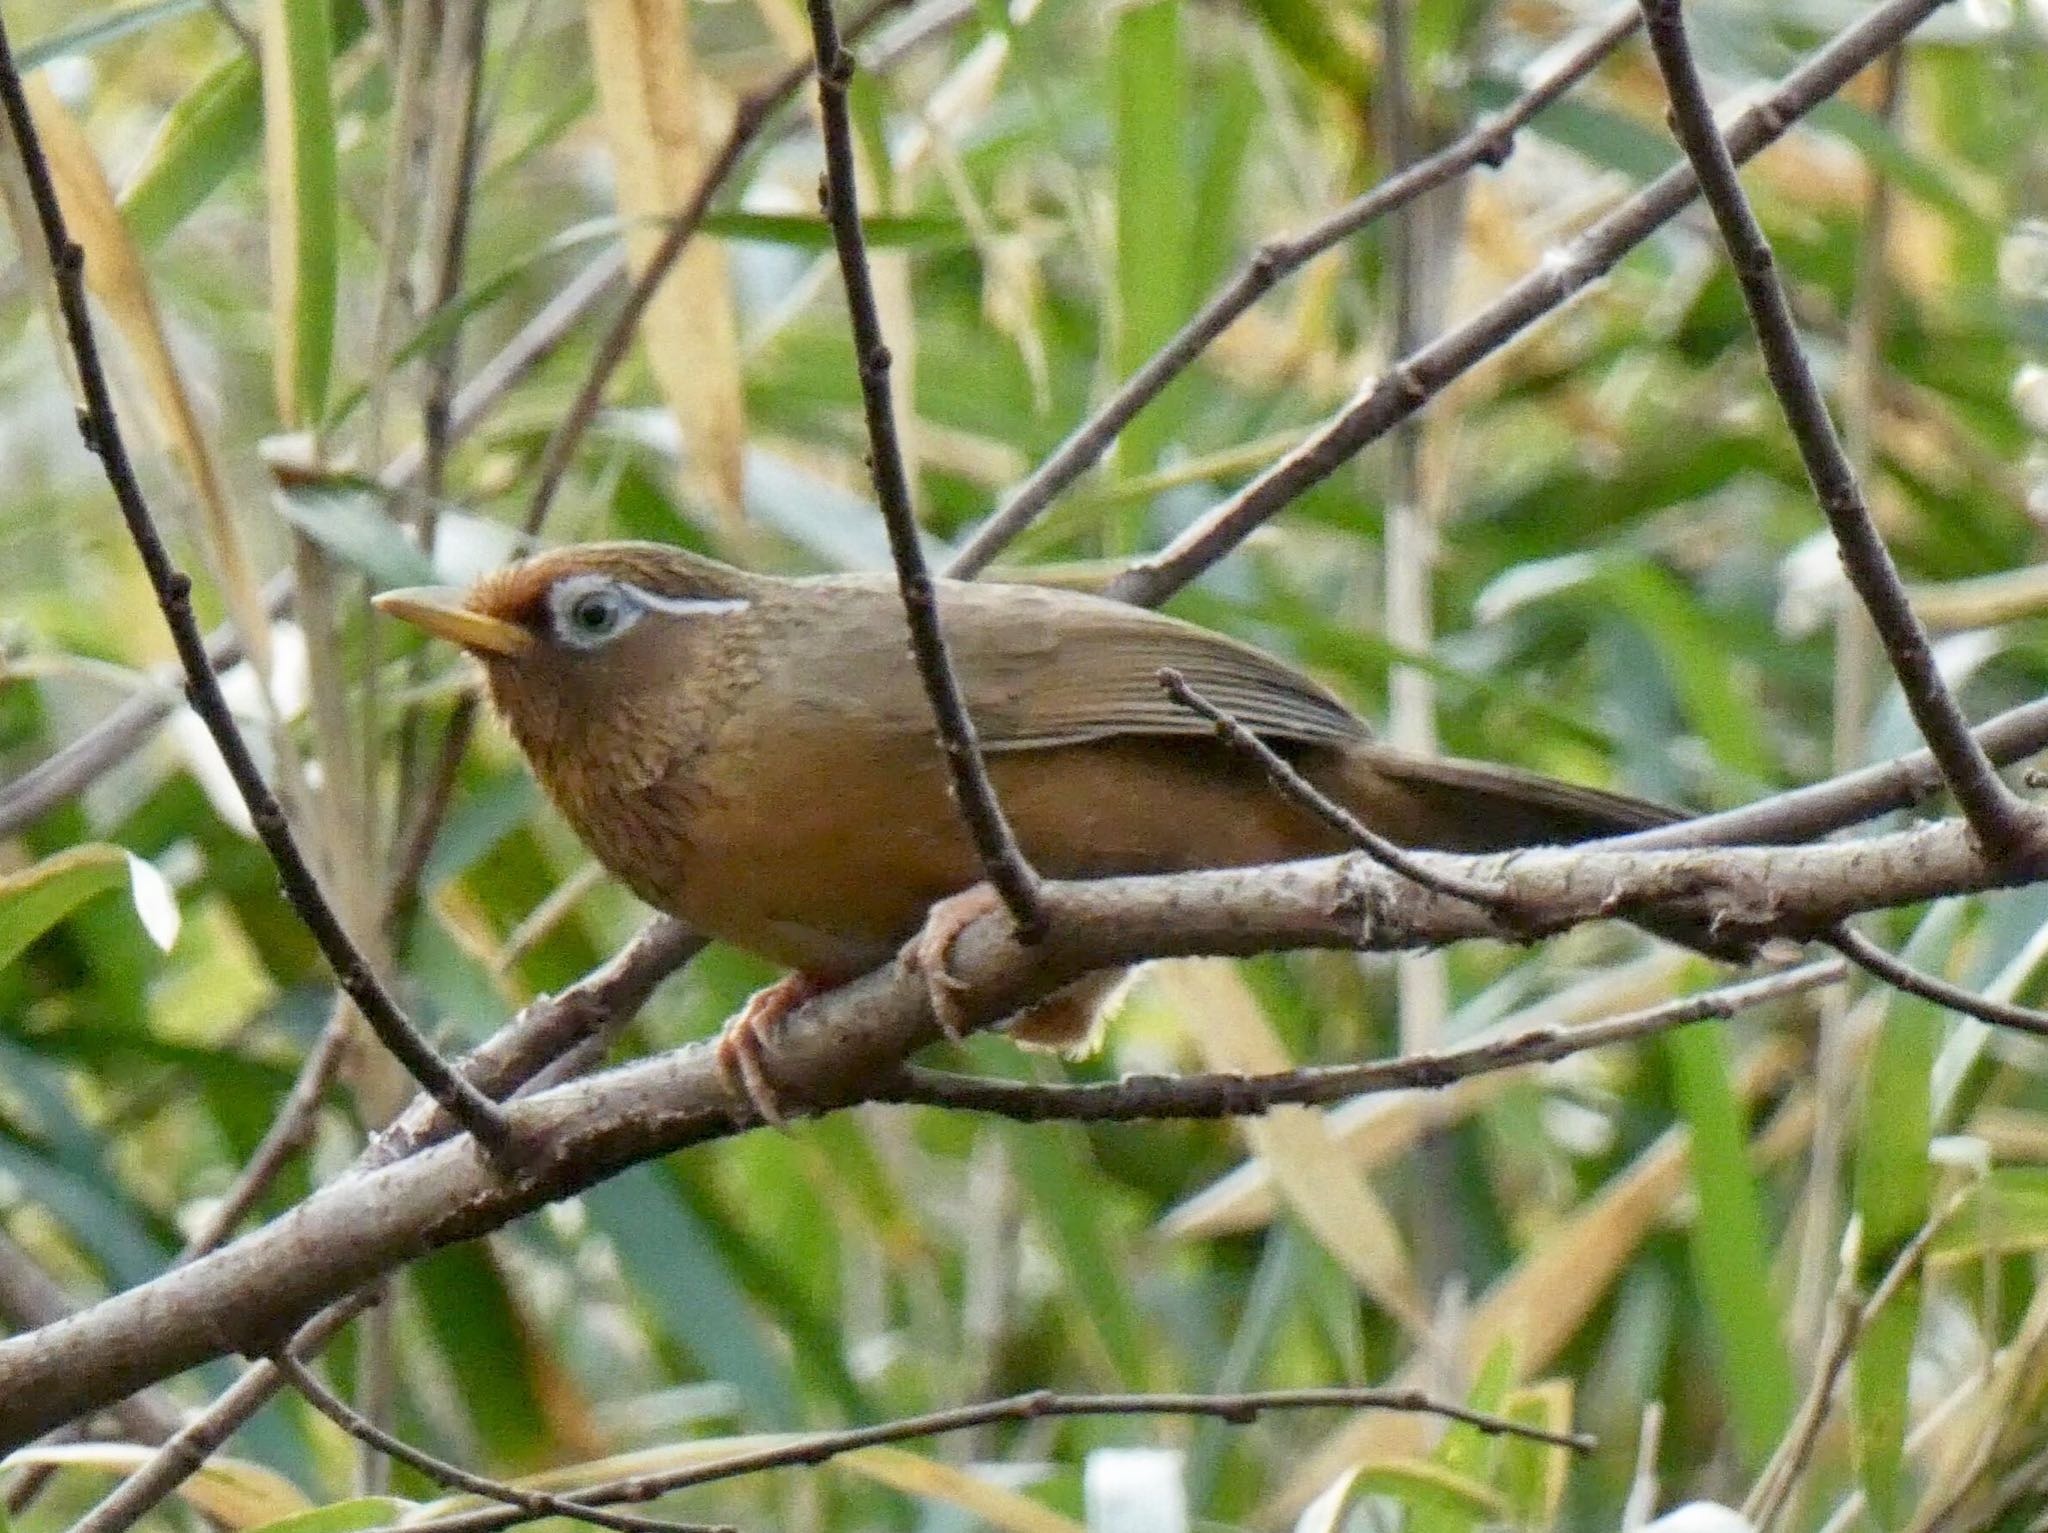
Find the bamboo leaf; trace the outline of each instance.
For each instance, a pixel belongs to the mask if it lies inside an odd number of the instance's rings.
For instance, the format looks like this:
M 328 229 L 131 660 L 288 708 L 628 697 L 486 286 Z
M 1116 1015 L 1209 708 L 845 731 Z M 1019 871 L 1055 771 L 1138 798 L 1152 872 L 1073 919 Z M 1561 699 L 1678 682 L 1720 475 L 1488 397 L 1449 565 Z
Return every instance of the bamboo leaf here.
M 169 342 L 149 278 L 97 158 L 74 119 L 39 75 L 27 83 L 30 102 L 70 233 L 84 252 L 86 281 L 135 359 L 150 401 L 152 424 L 189 482 L 202 512 L 203 548 L 239 632 L 254 655 L 259 673 L 268 674 L 272 646 L 268 613 L 240 524 L 232 508 L 211 433 L 201 420 Z
M 949 1505 L 971 1514 L 979 1523 L 1006 1533 L 1085 1533 L 1081 1525 L 1020 1494 L 956 1466 L 891 1447 L 875 1447 L 842 1455 L 832 1461 L 835 1467 L 920 1498 Z
M 280 421 L 293 429 L 318 421 L 323 411 L 332 363 L 338 286 L 338 178 L 331 76 L 334 44 L 328 0 L 269 0 L 264 13 L 262 75 L 275 350 L 273 383 Z
M 264 1524 L 254 1533 L 363 1533 L 367 1530 L 393 1526 L 417 1509 L 418 1503 L 391 1496 L 364 1496 L 340 1501 Z
M 627 245 L 633 271 L 642 271 L 662 236 L 648 221 L 674 213 L 692 193 L 709 162 L 702 124 L 705 87 L 695 62 L 684 0 L 586 0 L 585 14 L 603 121 L 614 164 L 619 213 L 630 222 Z M 681 429 L 685 453 L 684 492 L 706 502 L 729 527 L 742 518 L 745 428 L 740 357 L 725 258 L 718 246 L 699 237 L 682 254 L 654 293 L 641 322 L 645 350 L 664 402 Z
M 1179 127 L 1186 120 L 1179 0 L 1145 0 L 1117 11 L 1112 40 L 1116 135 L 1117 308 L 1115 362 L 1118 377 L 1129 376 L 1171 335 L 1186 313 L 1187 251 L 1186 227 L 1191 195 Z M 1117 461 L 1124 474 L 1149 471 L 1173 429 L 1171 391 L 1139 414 L 1121 436 Z M 1126 544 L 1135 545 L 1136 527 L 1124 533 Z
M 1762 1466 L 1790 1419 L 1796 1391 L 1777 1306 L 1769 1289 L 1770 1260 L 1760 1192 L 1751 1166 L 1747 1123 L 1731 1082 L 1730 1067 L 1720 1030 L 1696 1026 L 1669 1034 L 1663 1044 L 1678 1109 L 1693 1131 L 1691 1174 L 1700 1209 L 1689 1233 L 1694 1272 L 1714 1339 L 1737 1438 L 1751 1466 Z
M 159 947 L 167 950 L 177 935 L 176 903 L 154 867 L 116 845 L 92 844 L 66 850 L 17 873 L 0 878 L 0 969 L 13 962 L 23 950 L 86 901 L 101 892 L 125 885 L 147 932 Z
M 1319 1240 L 1378 1304 L 1419 1332 L 1428 1328 L 1425 1308 L 1398 1227 L 1363 1177 L 1336 1174 L 1342 1158 L 1319 1110 L 1302 1107 L 1282 1107 L 1239 1124 L 1245 1140 L 1270 1170 L 1281 1195 Z M 1250 1073 L 1285 1070 L 1294 1064 L 1233 964 L 1223 960 L 1190 960 L 1157 966 L 1151 980 L 1187 1022 L 1187 1029 L 1212 1069 Z
M 1894 994 L 1882 1020 L 1870 1058 L 1855 1165 L 1854 1200 L 1861 1231 L 1858 1279 L 1866 1289 L 1878 1280 L 1928 1217 L 1934 1182 L 1931 1161 L 1931 1084 L 1940 1035 L 1940 1012 L 1926 1002 Z M 1911 1354 L 1921 1311 L 1921 1281 L 1918 1272 L 1909 1275 L 1889 1304 L 1869 1321 L 1853 1362 L 1853 1445 L 1858 1474 L 1872 1513 L 1882 1527 L 1896 1524 L 1908 1413 Z M 1961 917 L 1960 901 L 1935 907 L 1906 948 L 1908 959 L 1922 964 L 1951 944 Z
M 230 1530 L 246 1530 L 268 1526 L 311 1510 L 309 1501 L 288 1479 L 267 1467 L 242 1459 L 218 1455 L 208 1458 L 177 1484 L 176 1494 L 191 1507 Z M 158 1453 L 153 1445 L 103 1442 L 30 1445 L 0 1460 L 0 1467 L 48 1466 L 58 1468 L 82 1468 L 125 1476 L 134 1473 Z

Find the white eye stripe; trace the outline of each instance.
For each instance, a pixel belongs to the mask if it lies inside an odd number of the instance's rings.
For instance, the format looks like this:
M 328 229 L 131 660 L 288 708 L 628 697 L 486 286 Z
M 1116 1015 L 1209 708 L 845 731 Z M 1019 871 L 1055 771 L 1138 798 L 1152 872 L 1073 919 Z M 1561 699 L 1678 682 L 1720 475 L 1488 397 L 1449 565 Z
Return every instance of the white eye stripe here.
M 751 602 L 740 598 L 669 597 L 657 594 L 633 584 L 621 582 L 619 587 L 629 593 L 634 601 L 647 610 L 675 616 L 699 616 L 741 612 L 750 608 Z

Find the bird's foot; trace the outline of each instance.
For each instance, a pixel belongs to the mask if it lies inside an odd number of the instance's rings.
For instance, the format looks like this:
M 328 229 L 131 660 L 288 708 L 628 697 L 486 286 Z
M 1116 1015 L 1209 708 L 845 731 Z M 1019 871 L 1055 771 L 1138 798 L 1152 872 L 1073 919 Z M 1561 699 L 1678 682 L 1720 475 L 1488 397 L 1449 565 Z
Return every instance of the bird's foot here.
M 763 1036 L 774 1029 L 789 1014 L 810 999 L 834 987 L 831 982 L 797 971 L 754 993 L 721 1032 L 716 1045 L 716 1058 L 730 1094 L 749 1105 L 765 1122 L 776 1128 L 787 1127 L 787 1116 L 777 1090 L 767 1076 L 764 1065 Z
M 923 978 L 935 1018 L 947 1037 L 957 1042 L 965 1037 L 969 1028 L 958 999 L 967 987 L 951 972 L 950 951 L 959 933 L 976 920 L 1004 909 L 1000 897 L 989 883 L 981 883 L 932 905 L 923 928 L 904 950 L 900 960 L 909 970 Z

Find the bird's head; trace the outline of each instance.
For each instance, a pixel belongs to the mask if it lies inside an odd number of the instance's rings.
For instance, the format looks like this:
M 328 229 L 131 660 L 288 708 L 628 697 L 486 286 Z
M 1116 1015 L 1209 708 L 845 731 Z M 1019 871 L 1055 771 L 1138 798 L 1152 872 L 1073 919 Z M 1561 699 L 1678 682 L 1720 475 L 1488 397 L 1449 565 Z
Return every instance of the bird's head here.
M 685 721 L 674 716 L 686 677 L 717 661 L 732 620 L 752 610 L 762 579 L 669 546 L 640 541 L 578 545 L 546 552 L 488 574 L 467 592 L 437 586 L 388 591 L 374 598 L 377 609 L 461 646 L 482 662 L 493 703 L 544 773 L 552 758 L 607 749 L 644 754 L 638 738 L 652 731 L 655 738 Z

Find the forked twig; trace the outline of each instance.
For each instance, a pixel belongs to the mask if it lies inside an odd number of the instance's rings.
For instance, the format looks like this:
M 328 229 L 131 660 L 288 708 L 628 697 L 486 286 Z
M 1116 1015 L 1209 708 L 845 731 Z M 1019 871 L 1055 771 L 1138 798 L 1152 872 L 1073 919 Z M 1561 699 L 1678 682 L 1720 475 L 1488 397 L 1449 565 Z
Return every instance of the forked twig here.
M 1927 636 L 1874 521 L 1818 385 L 1805 359 L 1788 298 L 1776 275 L 1774 253 L 1740 185 L 1731 148 L 1718 129 L 1692 54 L 1678 0 L 1640 0 L 1647 33 L 1671 100 L 1670 125 L 1691 163 L 1727 250 L 1765 365 L 1821 508 L 1834 534 L 1848 579 L 1869 612 L 1915 721 L 1966 818 L 1993 857 L 2029 850 L 2040 838 L 2040 825 L 2025 803 L 2000 781 L 1935 665 Z

